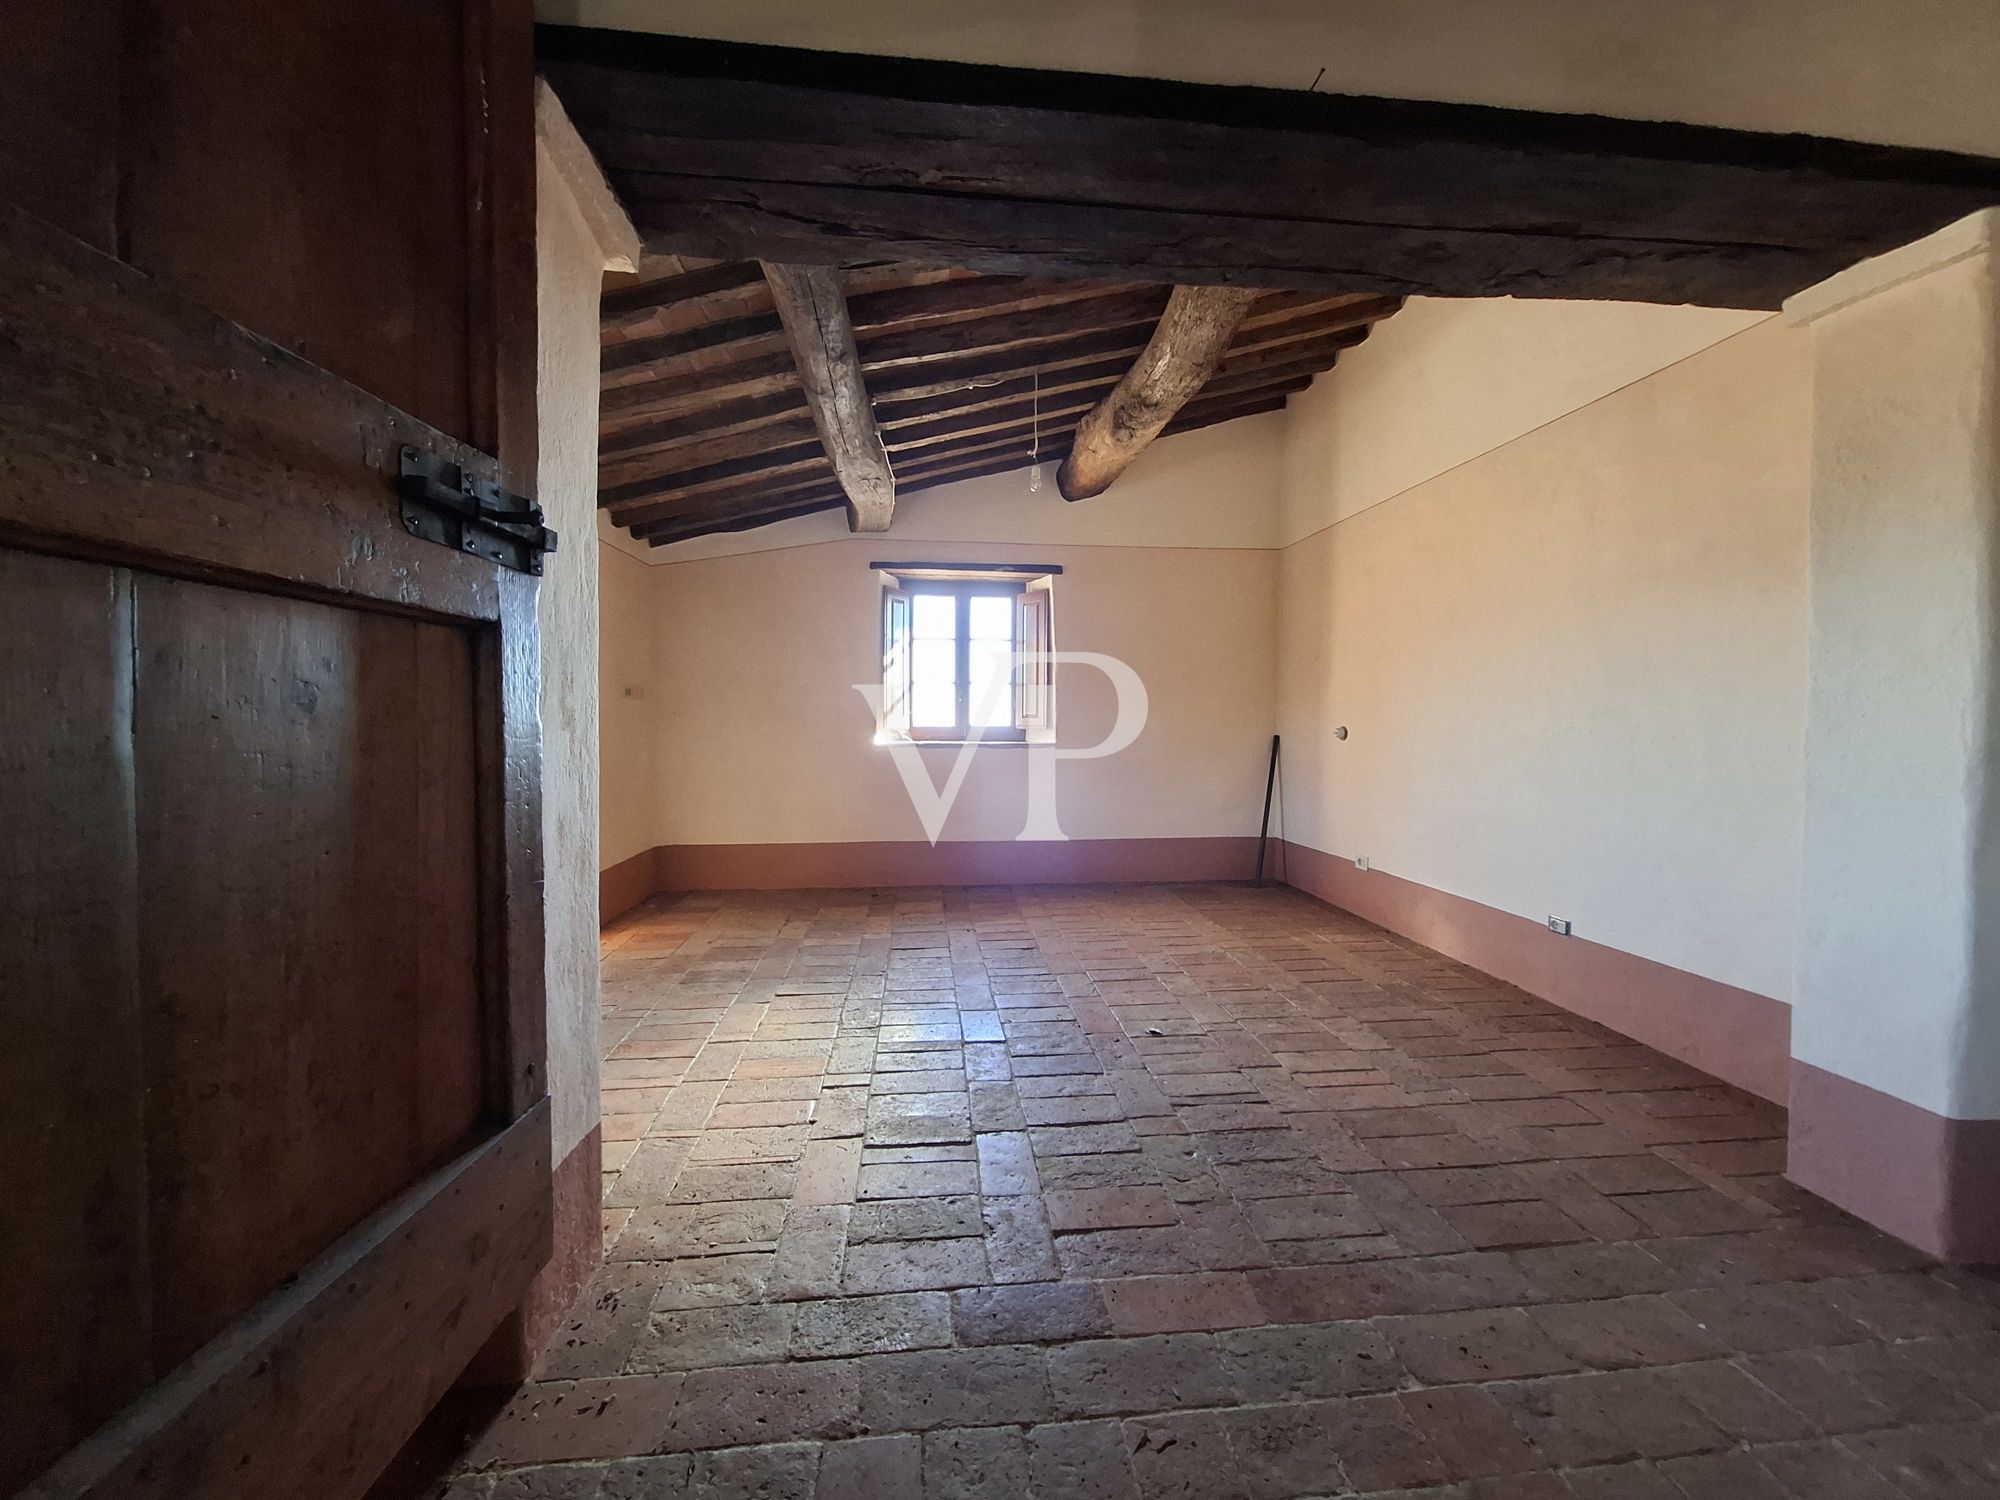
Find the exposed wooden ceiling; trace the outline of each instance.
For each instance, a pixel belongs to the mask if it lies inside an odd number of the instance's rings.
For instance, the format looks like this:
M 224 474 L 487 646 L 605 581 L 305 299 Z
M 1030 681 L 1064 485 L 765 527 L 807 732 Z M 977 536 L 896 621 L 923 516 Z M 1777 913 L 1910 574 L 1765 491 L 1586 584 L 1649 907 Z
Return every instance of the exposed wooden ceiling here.
M 615 523 L 655 545 L 845 506 L 848 500 L 823 444 L 765 274 L 757 261 L 648 260 L 641 280 L 605 298 L 599 500 Z M 955 481 L 1062 460 L 1084 416 L 1114 390 L 1149 342 L 1173 291 L 1166 285 L 1035 279 L 876 263 L 839 271 L 863 379 L 900 498 Z M 1256 297 L 1214 369 L 1164 428 L 1179 433 L 1278 408 L 1401 304 L 1394 297 L 1276 292 Z
M 646 281 L 607 302 L 601 501 L 632 534 L 660 543 L 846 504 L 857 528 L 883 524 L 896 495 L 1061 457 L 1064 494 L 1095 494 L 1159 431 L 1181 431 L 1277 408 L 1408 295 L 1604 298 L 1764 309 L 1850 264 L 2000 201 L 2000 160 L 1831 140 L 1516 110 L 849 56 L 546 25 L 537 29 L 541 66 L 656 257 Z M 1243 295 L 1225 288 L 1264 288 L 1237 326 Z

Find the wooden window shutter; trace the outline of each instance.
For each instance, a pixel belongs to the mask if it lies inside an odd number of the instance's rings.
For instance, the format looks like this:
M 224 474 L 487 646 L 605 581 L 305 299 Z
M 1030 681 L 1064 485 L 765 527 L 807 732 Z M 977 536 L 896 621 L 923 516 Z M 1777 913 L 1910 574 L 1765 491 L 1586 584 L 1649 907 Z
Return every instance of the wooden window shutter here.
M 883 638 L 883 688 L 882 729 L 893 735 L 908 737 L 911 727 L 911 599 L 901 586 L 892 586 L 884 589 Z
M 1052 648 L 1052 592 L 1046 587 L 1029 588 L 1017 597 L 1016 641 L 1020 659 L 1016 675 L 1016 716 L 1019 727 L 1028 732 L 1046 734 L 1053 732 L 1053 665 L 1050 655 Z

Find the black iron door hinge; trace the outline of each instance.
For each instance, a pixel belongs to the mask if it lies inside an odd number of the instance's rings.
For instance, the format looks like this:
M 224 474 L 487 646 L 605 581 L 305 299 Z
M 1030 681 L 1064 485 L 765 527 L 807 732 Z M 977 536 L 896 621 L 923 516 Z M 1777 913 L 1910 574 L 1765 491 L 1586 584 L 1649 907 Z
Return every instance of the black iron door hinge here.
M 492 482 L 469 477 L 458 464 L 408 445 L 402 449 L 399 483 L 403 523 L 411 534 L 457 550 L 478 555 L 509 569 L 539 575 L 544 571 L 544 554 L 557 550 L 558 538 L 545 524 L 541 506 Z

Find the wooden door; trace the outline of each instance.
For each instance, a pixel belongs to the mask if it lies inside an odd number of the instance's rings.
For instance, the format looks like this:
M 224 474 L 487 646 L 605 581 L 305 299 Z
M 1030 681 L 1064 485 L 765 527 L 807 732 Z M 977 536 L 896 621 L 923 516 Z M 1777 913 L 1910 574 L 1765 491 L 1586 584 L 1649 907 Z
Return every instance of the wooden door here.
M 543 1050 L 536 579 L 406 531 L 397 478 L 407 446 L 519 491 L 532 482 L 532 169 L 527 16 L 508 5 L 132 0 L 130 4 L 24 8 L 22 118 L 61 125 L 0 140 L 0 1405 L 0 1495 L 328 1500 L 360 1494 L 524 1294 L 551 1247 L 549 1139 Z M 76 100 L 89 68 L 123 80 L 95 114 Z M 512 52 L 492 49 L 506 11 Z M 520 124 L 503 159 L 495 131 Z

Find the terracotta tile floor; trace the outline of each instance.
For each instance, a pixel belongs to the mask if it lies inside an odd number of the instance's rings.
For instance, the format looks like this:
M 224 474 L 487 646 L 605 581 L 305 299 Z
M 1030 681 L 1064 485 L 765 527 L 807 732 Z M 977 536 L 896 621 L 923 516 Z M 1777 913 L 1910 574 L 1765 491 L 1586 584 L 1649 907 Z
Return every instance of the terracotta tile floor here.
M 462 1497 L 739 1497 L 1263 1500 L 1389 1492 L 1448 1500 L 2000 1496 L 2000 1287 L 1978 1274 L 1939 1268 L 1784 1183 L 1783 1112 L 1425 950 L 1282 890 L 1206 886 L 706 895 L 653 904 L 606 935 L 607 1261 L 537 1374 L 474 1446 L 449 1494 Z

